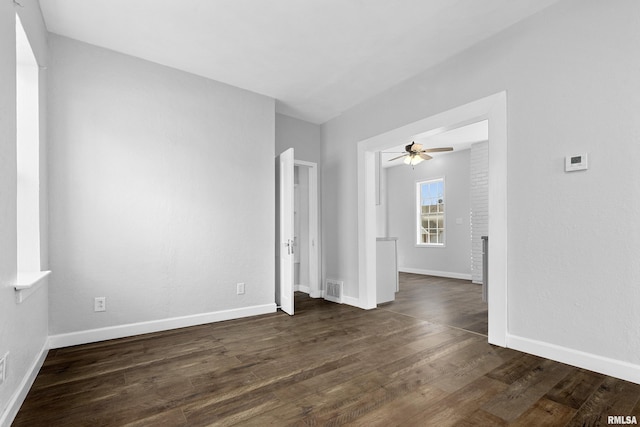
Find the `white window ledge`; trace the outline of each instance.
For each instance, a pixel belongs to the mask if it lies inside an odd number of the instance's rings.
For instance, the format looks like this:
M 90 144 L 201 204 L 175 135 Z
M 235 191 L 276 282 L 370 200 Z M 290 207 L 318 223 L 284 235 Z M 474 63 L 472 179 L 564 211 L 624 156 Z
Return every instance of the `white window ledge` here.
M 52 271 L 42 271 L 40 272 L 19 272 L 17 276 L 17 281 L 14 287 L 16 292 L 16 299 L 17 303 L 22 303 L 31 295 L 37 291 L 46 281 L 44 280 Z

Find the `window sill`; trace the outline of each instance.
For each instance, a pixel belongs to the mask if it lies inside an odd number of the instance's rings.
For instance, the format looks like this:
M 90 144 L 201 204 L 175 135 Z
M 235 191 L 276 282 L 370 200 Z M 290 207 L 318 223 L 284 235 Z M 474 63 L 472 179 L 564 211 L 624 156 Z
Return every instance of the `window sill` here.
M 52 271 L 42 271 L 40 272 L 19 272 L 18 274 L 17 281 L 14 287 L 16 292 L 16 302 L 19 304 L 25 301 L 30 296 L 40 289 L 46 281 L 44 280 Z

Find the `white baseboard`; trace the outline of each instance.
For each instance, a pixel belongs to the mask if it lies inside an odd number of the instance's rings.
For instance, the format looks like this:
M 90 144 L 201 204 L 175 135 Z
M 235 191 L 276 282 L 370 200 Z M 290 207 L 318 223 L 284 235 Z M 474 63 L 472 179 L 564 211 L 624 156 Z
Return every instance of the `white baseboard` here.
M 311 287 L 307 285 L 298 284 L 294 285 L 294 291 L 304 292 L 305 293 L 309 294 L 311 293 L 310 288 Z
M 360 300 L 357 298 L 352 297 L 344 295 L 342 297 L 342 303 L 348 305 L 367 310 L 368 308 L 360 304 Z
M 307 294 L 312 298 L 322 298 L 325 296 L 324 295 L 323 291 L 319 290 L 312 291 L 311 286 L 307 285 L 306 285 L 296 284 L 298 285 L 294 285 L 294 291 L 298 291 L 303 292 Z
M 277 308 L 275 303 L 199 314 L 130 324 L 102 328 L 49 336 L 49 348 L 58 348 L 101 341 L 126 337 L 149 333 L 186 327 L 234 319 L 276 312 Z
M 398 271 L 402 272 L 432 276 L 450 278 L 466 280 L 472 280 L 472 274 L 450 272 L 431 270 L 419 269 L 407 267 L 399 267 Z
M 20 383 L 17 390 L 11 398 L 4 412 L 0 416 L 0 426 L 5 427 L 9 427 L 14 420 L 31 387 L 36 379 L 37 375 L 45 360 L 49 349 L 46 341 L 38 356 L 34 361 L 29 370 Z
M 584 352 L 560 346 L 539 341 L 512 335 L 507 335 L 507 347 L 567 364 L 629 381 L 640 385 L 640 365 L 630 363 Z

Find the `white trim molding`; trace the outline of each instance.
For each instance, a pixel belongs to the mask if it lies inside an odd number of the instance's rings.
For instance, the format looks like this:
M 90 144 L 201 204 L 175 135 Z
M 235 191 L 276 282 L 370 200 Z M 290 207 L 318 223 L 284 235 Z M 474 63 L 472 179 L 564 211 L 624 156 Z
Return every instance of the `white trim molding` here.
M 34 382 L 47 356 L 49 348 L 46 341 L 45 344 L 31 366 L 29 370 L 23 378 L 13 396 L 11 397 L 5 410 L 0 416 L 0 427 L 10 426 L 18 413 L 18 412 Z
M 49 336 L 49 348 L 58 348 L 95 342 L 132 336 L 192 326 L 265 314 L 276 312 L 277 308 L 275 303 L 267 304 L 213 312 L 135 323 L 68 333 Z
M 358 308 L 367 310 L 372 308 L 371 307 L 363 306 L 360 304 L 360 300 L 361 299 L 353 297 L 344 295 L 342 297 L 342 304 L 349 305 Z
M 307 284 L 308 290 L 305 291 L 303 286 L 300 290 L 307 293 L 312 297 L 317 298 L 322 296 L 320 272 L 320 250 L 319 231 L 318 192 L 318 167 L 317 163 L 299 160 L 294 160 L 294 165 L 308 168 L 309 177 L 308 193 L 309 227 L 309 240 L 307 249 L 309 254 L 309 283 Z
M 18 272 L 16 283 L 14 287 L 15 289 L 16 303 L 20 304 L 47 283 L 46 277 L 50 275 L 51 271 L 40 271 L 38 272 Z
M 441 271 L 420 269 L 413 268 L 407 267 L 399 267 L 398 270 L 400 272 L 410 273 L 424 275 L 440 277 L 458 279 L 467 280 L 471 281 L 472 274 Z
M 311 295 L 311 290 L 309 285 L 307 284 L 305 285 L 301 284 L 298 284 L 294 285 L 294 291 L 301 292 Z
M 553 344 L 508 334 L 507 339 L 507 347 L 513 349 L 574 366 L 603 374 L 635 383 L 640 385 L 640 365 L 630 363 L 573 349 Z

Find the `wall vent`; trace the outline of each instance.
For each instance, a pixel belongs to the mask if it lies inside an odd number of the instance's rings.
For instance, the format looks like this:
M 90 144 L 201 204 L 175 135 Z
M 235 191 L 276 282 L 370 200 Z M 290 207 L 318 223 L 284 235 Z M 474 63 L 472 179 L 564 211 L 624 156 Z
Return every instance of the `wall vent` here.
M 342 303 L 343 283 L 344 282 L 336 280 L 330 279 L 326 279 L 325 283 L 325 287 L 324 298 L 329 301 L 337 303 Z

